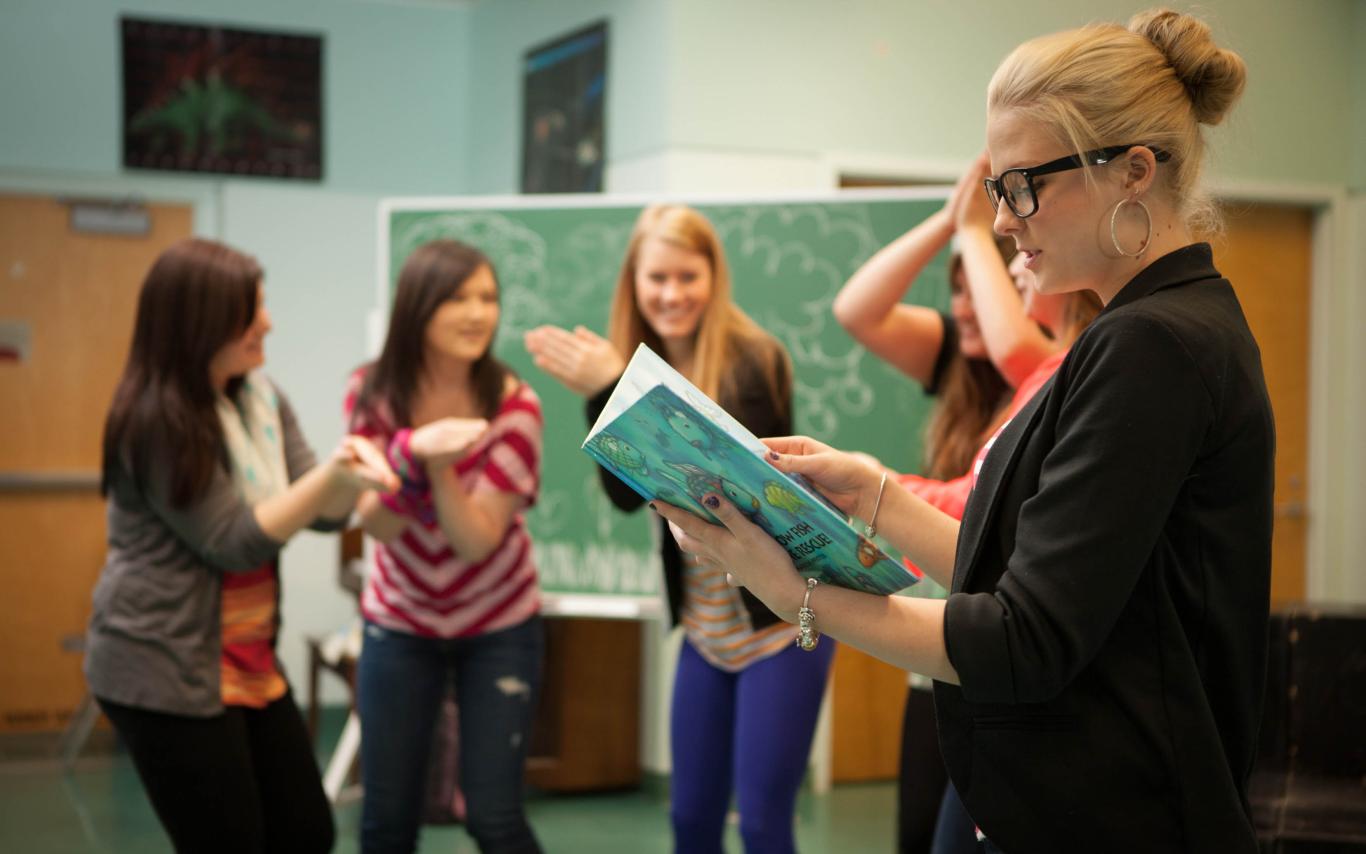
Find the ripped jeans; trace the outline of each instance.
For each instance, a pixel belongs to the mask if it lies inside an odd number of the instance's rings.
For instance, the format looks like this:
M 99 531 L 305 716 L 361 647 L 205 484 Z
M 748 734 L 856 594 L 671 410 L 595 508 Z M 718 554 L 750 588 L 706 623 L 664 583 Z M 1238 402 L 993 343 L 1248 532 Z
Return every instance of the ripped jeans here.
M 539 692 L 544 644 L 542 620 L 538 615 L 515 627 L 470 638 L 445 639 L 420 637 L 366 623 L 358 676 L 358 704 L 362 727 L 361 763 L 364 794 L 361 823 L 361 849 L 368 854 L 415 851 L 423 809 L 435 723 L 448 680 L 453 678 L 459 710 L 459 774 L 467 805 L 467 828 L 482 852 L 540 852 L 523 810 L 524 768 L 535 705 Z

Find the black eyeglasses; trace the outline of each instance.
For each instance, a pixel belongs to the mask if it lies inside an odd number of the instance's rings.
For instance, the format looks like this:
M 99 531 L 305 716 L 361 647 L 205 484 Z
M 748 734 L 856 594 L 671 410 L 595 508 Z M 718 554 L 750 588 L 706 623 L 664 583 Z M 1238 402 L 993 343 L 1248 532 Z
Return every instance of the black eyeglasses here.
M 1003 172 L 997 177 L 984 179 L 984 184 L 994 209 L 998 209 L 1003 198 L 1010 210 L 1019 218 L 1031 217 L 1038 209 L 1038 201 L 1033 181 L 1037 177 L 1083 167 L 1087 165 L 1104 165 L 1116 156 L 1136 146 L 1136 144 L 1111 146 L 1061 158 L 1035 167 L 1010 169 Z M 1142 146 L 1150 149 L 1158 162 L 1165 162 L 1170 159 L 1170 152 L 1151 146 Z

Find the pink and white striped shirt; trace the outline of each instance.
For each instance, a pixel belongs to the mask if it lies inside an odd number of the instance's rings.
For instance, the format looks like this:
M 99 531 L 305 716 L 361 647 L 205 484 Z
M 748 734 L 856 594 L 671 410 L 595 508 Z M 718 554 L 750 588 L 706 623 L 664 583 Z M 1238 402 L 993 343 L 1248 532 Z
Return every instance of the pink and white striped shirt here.
M 390 629 L 426 637 L 454 638 L 480 635 L 517 625 L 540 611 L 540 596 L 530 537 L 520 512 L 510 525 L 498 547 L 485 560 L 472 564 L 455 553 L 436 521 L 424 521 L 408 513 L 404 531 L 388 544 L 375 544 L 375 561 L 362 594 L 361 609 L 366 619 Z M 455 466 L 462 487 L 477 500 L 480 493 L 513 493 L 523 496 L 525 508 L 534 505 L 538 491 L 543 422 L 539 399 L 529 385 L 524 383 L 506 397 L 491 421 L 489 430 Z M 387 408 L 353 422 L 352 415 L 365 373 L 365 367 L 353 373 L 346 395 L 345 412 L 351 431 L 371 438 L 383 449 L 399 430 Z

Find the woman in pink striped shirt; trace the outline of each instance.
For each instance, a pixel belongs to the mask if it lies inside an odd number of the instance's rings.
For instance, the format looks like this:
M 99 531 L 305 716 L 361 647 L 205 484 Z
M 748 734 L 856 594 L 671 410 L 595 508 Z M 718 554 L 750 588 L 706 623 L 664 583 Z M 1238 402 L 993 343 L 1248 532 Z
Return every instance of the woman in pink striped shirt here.
M 415 249 L 400 272 L 387 338 L 379 359 L 352 375 L 345 408 L 352 430 L 384 445 L 404 484 L 400 493 L 360 504 L 363 526 L 378 542 L 361 603 L 366 625 L 358 678 L 358 703 L 363 729 L 362 762 L 365 797 L 360 835 L 364 852 L 412 851 L 416 847 L 434 728 L 440 704 L 452 679 L 460 704 L 460 777 L 467 801 L 467 827 L 482 851 L 540 851 L 523 810 L 523 772 L 543 649 L 539 591 L 530 538 L 521 514 L 536 500 L 543 420 L 536 393 L 491 353 L 500 313 L 498 284 L 491 264 L 481 252 L 456 241 L 438 240 Z

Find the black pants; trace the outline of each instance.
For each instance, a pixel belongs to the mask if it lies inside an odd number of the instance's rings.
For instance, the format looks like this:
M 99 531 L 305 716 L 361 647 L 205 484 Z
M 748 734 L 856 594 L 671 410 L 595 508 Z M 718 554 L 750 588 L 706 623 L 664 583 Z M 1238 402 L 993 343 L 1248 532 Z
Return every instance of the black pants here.
M 897 820 L 898 842 L 897 851 L 901 854 L 928 854 L 932 848 L 940 805 L 948 779 L 938 742 L 933 695 L 930 691 L 908 688 L 903 723 L 898 788 L 898 805 Z
M 208 718 L 195 718 L 134 708 L 99 699 L 99 704 L 128 748 L 150 800 L 177 852 L 192 854 L 203 852 L 288 852 L 302 854 L 330 851 L 336 833 L 303 720 L 289 692 L 263 709 L 228 707 L 222 714 Z

